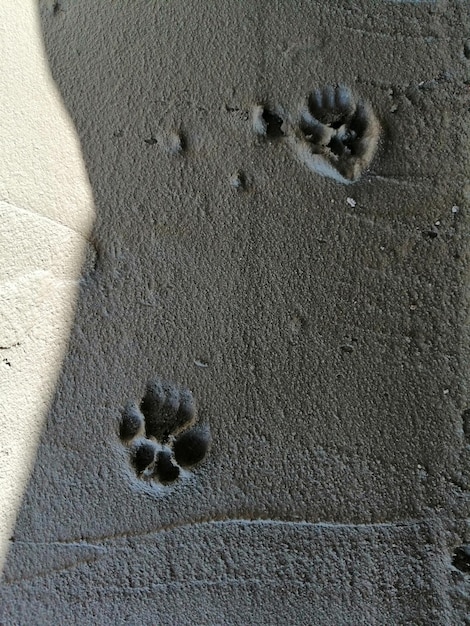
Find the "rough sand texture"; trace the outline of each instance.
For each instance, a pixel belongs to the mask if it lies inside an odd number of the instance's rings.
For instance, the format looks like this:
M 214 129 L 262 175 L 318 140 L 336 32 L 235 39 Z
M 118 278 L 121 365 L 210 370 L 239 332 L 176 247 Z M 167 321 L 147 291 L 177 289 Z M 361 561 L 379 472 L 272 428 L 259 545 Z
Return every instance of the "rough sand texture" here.
M 34 613 L 39 623 L 96 624 L 465 624 L 470 592 L 468 574 L 452 565 L 454 547 L 469 543 L 469 428 L 463 417 L 469 401 L 468 270 L 468 208 L 469 2 L 456 2 L 260 2 L 253 3 L 134 0 L 119 7 L 110 0 L 60 0 L 41 5 L 41 22 L 50 70 L 77 130 L 94 197 L 96 216 L 89 261 L 82 279 L 70 342 L 16 527 L 0 593 L 3 623 L 23 623 Z M 192 390 L 200 422 L 209 425 L 213 443 L 205 460 L 168 485 L 136 473 L 119 433 L 123 406 L 142 401 L 148 379 L 154 376 Z M 369 103 L 382 129 L 378 152 L 358 182 L 347 186 L 308 170 L 293 149 L 296 119 L 311 89 L 343 84 Z M 254 128 L 260 106 L 271 112 Z

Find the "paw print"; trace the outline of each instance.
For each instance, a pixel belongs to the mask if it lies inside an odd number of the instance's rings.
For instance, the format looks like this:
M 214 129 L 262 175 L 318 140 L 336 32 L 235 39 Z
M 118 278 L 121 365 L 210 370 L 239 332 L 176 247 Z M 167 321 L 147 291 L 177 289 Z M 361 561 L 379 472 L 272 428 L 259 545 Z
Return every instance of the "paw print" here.
M 372 160 L 377 146 L 380 130 L 378 122 L 369 104 L 360 99 L 356 99 L 348 88 L 341 86 L 330 86 L 312 91 L 300 115 L 298 136 L 300 140 L 297 146 L 300 157 L 310 169 L 324 176 L 330 177 L 344 183 L 355 182 Z
M 177 387 L 165 381 L 153 380 L 148 383 L 143 399 L 139 406 L 134 402 L 130 402 L 124 409 L 120 425 L 120 439 L 129 447 L 130 459 L 138 477 L 148 480 L 153 480 L 166 484 L 176 481 L 181 473 L 181 468 L 190 468 L 201 462 L 207 454 L 211 440 L 209 428 L 205 425 L 196 425 L 196 411 L 194 399 L 189 389 Z

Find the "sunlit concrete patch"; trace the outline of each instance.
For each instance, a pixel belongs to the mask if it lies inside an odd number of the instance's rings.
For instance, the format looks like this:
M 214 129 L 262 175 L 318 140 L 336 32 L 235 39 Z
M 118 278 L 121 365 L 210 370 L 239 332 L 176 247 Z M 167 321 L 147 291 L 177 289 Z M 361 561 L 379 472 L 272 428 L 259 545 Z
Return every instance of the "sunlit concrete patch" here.
M 36 450 L 44 419 L 53 395 L 56 381 L 66 347 L 73 316 L 80 271 L 88 242 L 76 232 L 49 219 L 1 202 L 0 207 L 1 237 L 0 302 L 0 498 L 0 560 L 5 558 L 7 544 L 24 489 L 35 459 Z
M 0 177 L 0 199 L 49 217 L 58 222 L 68 225 L 84 234 L 88 231 L 94 218 L 92 194 L 82 158 L 80 145 L 77 134 L 50 73 L 43 45 L 36 0 L 3 0 L 0 4 L 0 36 L 2 44 L 0 63 L 0 108 L 2 112 L 0 140 L 0 156 L 2 164 L 2 173 Z
M 78 281 L 94 216 L 92 195 L 82 159 L 76 132 L 50 75 L 43 47 L 36 2 L 7 0 L 0 4 L 0 35 L 2 42 L 0 81 L 0 106 L 2 113 L 0 140 L 0 159 L 2 163 L 0 182 L 0 525 L 0 570 L 6 555 L 8 542 L 35 457 L 43 422 L 51 401 L 73 318 Z

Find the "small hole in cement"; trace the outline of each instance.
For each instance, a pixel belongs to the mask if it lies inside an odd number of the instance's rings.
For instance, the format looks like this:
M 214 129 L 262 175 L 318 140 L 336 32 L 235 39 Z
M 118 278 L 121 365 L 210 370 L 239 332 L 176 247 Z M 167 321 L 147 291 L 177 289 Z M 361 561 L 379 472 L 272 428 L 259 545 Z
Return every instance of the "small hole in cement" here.
M 470 545 L 462 545 L 454 549 L 452 561 L 453 566 L 465 573 L 470 573 Z
M 285 135 L 282 129 L 283 119 L 279 115 L 274 112 L 267 109 L 264 109 L 262 117 L 266 125 L 266 136 L 270 139 L 278 139 Z

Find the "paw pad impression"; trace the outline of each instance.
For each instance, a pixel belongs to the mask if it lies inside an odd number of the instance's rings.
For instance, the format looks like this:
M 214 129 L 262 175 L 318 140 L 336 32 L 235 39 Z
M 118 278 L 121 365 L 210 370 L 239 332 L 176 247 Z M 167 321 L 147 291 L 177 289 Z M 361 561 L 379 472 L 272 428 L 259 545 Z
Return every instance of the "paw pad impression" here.
M 209 427 L 205 425 L 196 425 L 196 409 L 194 399 L 190 390 L 185 388 L 180 388 L 168 382 L 156 379 L 149 381 L 139 406 L 134 402 L 128 403 L 123 412 L 120 427 L 120 438 L 130 449 L 130 460 L 139 478 L 154 480 L 164 484 L 172 483 L 179 478 L 182 468 L 190 468 L 201 462 L 207 454 L 211 439 Z
M 342 183 L 350 183 L 358 180 L 364 169 L 368 167 L 376 151 L 380 130 L 379 124 L 369 104 L 360 99 L 356 99 L 347 87 L 328 85 L 321 89 L 316 89 L 311 92 L 300 114 L 297 150 L 302 161 L 312 170 L 324 176 L 330 177 Z

